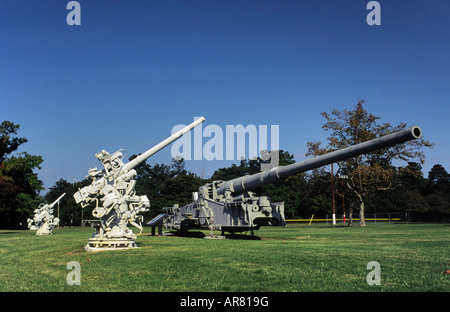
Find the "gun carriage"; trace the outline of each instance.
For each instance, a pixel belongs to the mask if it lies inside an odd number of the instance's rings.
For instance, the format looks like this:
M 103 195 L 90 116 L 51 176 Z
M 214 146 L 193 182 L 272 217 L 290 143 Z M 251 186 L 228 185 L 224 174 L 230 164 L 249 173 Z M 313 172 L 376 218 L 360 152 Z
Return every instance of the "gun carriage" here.
M 92 203 L 96 205 L 91 214 L 100 220 L 92 224 L 96 232 L 89 240 L 85 248 L 87 251 L 118 250 L 123 249 L 136 248 L 136 235 L 127 227 L 128 223 L 139 229 L 141 234 L 143 217 L 140 213 L 147 211 L 150 206 L 150 202 L 146 195 L 137 196 L 134 188 L 137 181 L 133 180 L 137 173 L 135 167 L 198 125 L 205 121 L 203 116 L 127 163 L 123 162 L 124 152 L 120 150 L 111 154 L 104 150 L 95 155 L 104 167 L 101 171 L 95 168 L 89 170 L 88 177 L 92 178 L 91 185 L 84 187 L 74 194 L 75 201 L 83 208 Z
M 194 193 L 192 203 L 181 207 L 177 204 L 163 209 L 164 214 L 163 225 L 166 229 L 171 229 L 182 232 L 194 229 L 210 228 L 212 237 L 214 229 L 230 233 L 250 231 L 257 229 L 264 225 L 279 226 L 285 226 L 284 202 L 271 202 L 268 196 L 257 196 L 252 191 L 269 183 L 286 179 L 291 176 L 366 153 L 372 152 L 421 137 L 421 129 L 415 126 L 394 133 L 323 155 L 285 166 L 280 166 L 268 171 L 261 172 L 256 174 L 243 176 L 229 181 L 214 181 L 200 187 L 198 193 Z
M 36 235 L 51 235 L 54 227 L 58 225 L 60 220 L 56 217 L 54 217 L 53 212 L 53 208 L 65 195 L 65 193 L 60 196 L 60 197 L 50 204 L 45 204 L 41 203 L 38 208 L 34 210 L 34 215 L 33 219 L 27 219 L 28 225 L 29 230 L 37 230 Z

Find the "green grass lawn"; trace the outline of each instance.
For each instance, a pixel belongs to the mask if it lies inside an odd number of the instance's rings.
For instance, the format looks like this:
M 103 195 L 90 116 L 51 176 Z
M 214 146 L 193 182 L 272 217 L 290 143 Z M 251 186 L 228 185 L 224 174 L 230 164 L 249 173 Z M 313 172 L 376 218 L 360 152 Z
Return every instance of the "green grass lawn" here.
M 84 246 L 94 230 L 89 228 L 55 229 L 52 236 L 36 236 L 34 231 L 0 231 L 0 291 L 99 291 L 204 292 L 302 292 L 306 291 L 315 292 L 373 292 L 391 291 L 402 292 L 450 292 L 450 275 L 444 274 L 450 267 L 450 226 L 445 224 L 370 224 L 366 227 L 331 226 L 323 224 L 303 225 L 290 224 L 285 228 L 265 227 L 255 232 L 261 240 L 245 240 L 229 239 L 217 240 L 168 236 L 158 237 L 150 236 L 150 227 L 137 239 L 140 248 L 134 250 L 91 253 L 85 251 Z M 81 269 L 81 285 L 68 285 L 66 278 L 70 270 L 66 265 L 72 261 L 80 262 Z M 366 267 L 371 260 L 380 263 L 381 285 L 367 285 L 366 276 L 372 271 Z

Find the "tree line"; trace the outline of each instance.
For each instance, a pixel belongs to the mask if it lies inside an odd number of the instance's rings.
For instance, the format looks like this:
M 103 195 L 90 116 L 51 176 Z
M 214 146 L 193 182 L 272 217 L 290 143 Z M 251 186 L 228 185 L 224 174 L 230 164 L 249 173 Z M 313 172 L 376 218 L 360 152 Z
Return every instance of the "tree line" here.
M 392 184 L 396 185 L 390 189 L 371 193 L 366 199 L 366 212 L 409 212 L 413 221 L 440 221 L 445 218 L 450 218 L 450 175 L 442 165 L 437 164 L 430 170 L 427 177 L 423 177 L 421 164 L 410 162 L 408 166 L 410 170 L 400 170 Z M 144 213 L 144 219 L 146 223 L 161 212 L 162 208 L 176 204 L 184 205 L 192 202 L 192 192 L 197 191 L 200 186 L 215 180 L 230 180 L 237 177 L 250 174 L 258 173 L 261 160 L 241 160 L 239 164 L 233 164 L 229 167 L 217 169 L 209 179 L 204 179 L 185 169 L 185 161 L 181 159 L 173 159 L 171 165 L 161 164 L 150 165 L 145 163 L 136 168 L 138 173 L 136 177 L 136 195 L 147 195 L 150 200 L 151 206 L 149 211 Z M 352 208 L 356 214 L 359 204 L 357 199 L 336 172 L 333 176 L 329 166 L 294 176 L 284 181 L 279 181 L 265 186 L 254 191 L 258 195 L 267 195 L 275 202 L 280 201 L 285 203 L 285 215 L 287 219 L 296 218 L 309 218 L 313 214 L 319 218 L 332 213 L 332 194 L 334 185 L 336 213 L 342 213 L 342 195 L 344 197 L 347 216 Z M 86 179 L 80 182 L 72 183 L 60 178 L 49 190 L 45 197 L 40 199 L 50 203 L 63 193 L 67 194 L 61 201 L 60 219 L 63 226 L 80 225 L 82 216 L 84 220 L 96 219 L 91 215 L 93 207 L 87 207 L 82 211 L 80 206 L 75 203 L 73 195 L 78 189 L 90 184 L 90 180 Z M 294 164 L 293 155 L 285 151 L 280 151 L 280 165 Z
M 434 145 L 422 138 L 417 140 L 351 159 L 335 164 L 333 173 L 328 166 L 293 176 L 285 180 L 273 183 L 253 191 L 258 195 L 267 195 L 275 202 L 280 201 L 285 203 L 285 218 L 309 218 L 313 214 L 317 217 L 323 217 L 332 212 L 332 196 L 335 195 L 336 213 L 341 213 L 343 196 L 347 213 L 360 212 L 364 217 L 364 212 L 410 212 L 412 221 L 439 221 L 450 217 L 450 175 L 442 165 L 435 164 L 425 177 L 421 171 L 425 159 L 424 148 L 430 148 Z M 27 142 L 26 138 L 16 136 L 20 126 L 5 120 L 0 126 L 0 228 L 26 227 L 26 219 L 32 216 L 34 209 L 42 202 L 53 202 L 63 193 L 67 195 L 61 199 L 59 215 L 61 226 L 78 226 L 85 220 L 95 219 L 91 214 L 93 207 L 82 208 L 74 202 L 73 195 L 77 190 L 91 183 L 89 179 L 72 183 L 62 178 L 54 184 L 44 196 L 38 195 L 44 188 L 35 171 L 39 169 L 43 161 L 42 157 L 29 154 L 25 152 L 15 153 L 19 146 Z M 234 178 L 259 172 L 263 159 L 242 159 L 239 164 L 217 169 L 210 178 L 205 179 L 186 169 L 184 159 L 172 159 L 172 164 L 159 164 L 151 165 L 143 163 L 136 167 L 136 195 L 148 195 L 151 205 L 150 210 L 144 214 L 145 222 L 162 212 L 162 208 L 176 204 L 183 205 L 192 201 L 192 192 L 197 191 L 200 186 L 215 180 L 229 180 Z M 322 129 L 331 132 L 327 146 L 322 147 L 320 142 L 308 142 L 308 155 L 316 156 L 406 128 L 404 123 L 394 127 L 387 123 L 378 123 L 379 118 L 368 113 L 361 101 L 351 110 L 332 110 L 331 114 L 325 112 L 321 114 L 326 120 Z M 283 166 L 294 163 L 294 156 L 287 151 L 279 150 L 279 164 Z M 404 166 L 393 165 L 400 161 Z M 363 217 L 360 225 L 365 225 Z

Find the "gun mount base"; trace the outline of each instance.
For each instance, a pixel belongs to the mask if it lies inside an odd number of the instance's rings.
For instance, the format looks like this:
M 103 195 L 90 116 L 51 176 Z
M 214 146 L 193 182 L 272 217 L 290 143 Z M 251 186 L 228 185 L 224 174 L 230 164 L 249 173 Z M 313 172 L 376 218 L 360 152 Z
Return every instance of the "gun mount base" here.
M 208 237 L 215 237 L 212 231 L 221 231 L 221 236 L 226 236 L 225 232 L 232 234 L 249 232 L 254 236 L 254 230 L 258 230 L 262 226 L 285 226 L 284 209 L 284 203 L 280 202 L 270 202 L 267 197 L 256 197 L 249 194 L 246 196 L 242 195 L 232 200 L 215 201 L 208 198 L 202 197 L 191 203 L 181 207 L 176 204 L 173 207 L 164 207 L 163 227 L 169 230 L 176 230 L 182 234 L 190 230 L 210 229 L 211 233 Z M 264 205 L 255 204 L 260 203 Z
M 36 235 L 52 235 L 52 230 L 47 227 L 42 227 L 38 229 L 37 230 Z
M 106 238 L 101 239 L 100 237 L 93 237 L 88 240 L 88 244 L 85 246 L 85 250 L 89 252 L 111 251 L 112 250 L 128 250 L 138 248 L 138 247 L 134 238 L 116 238 L 112 239 Z
M 131 249 L 138 248 L 136 241 L 137 236 L 129 229 L 125 227 L 114 226 L 113 228 L 107 228 L 105 232 L 101 226 L 101 224 L 95 222 L 90 225 L 98 232 L 93 234 L 91 238 L 88 240 L 88 244 L 85 246 L 85 250 L 89 252 L 105 251 L 110 250 L 127 250 Z
M 226 237 L 221 235 L 208 235 L 203 238 L 205 239 L 226 239 Z

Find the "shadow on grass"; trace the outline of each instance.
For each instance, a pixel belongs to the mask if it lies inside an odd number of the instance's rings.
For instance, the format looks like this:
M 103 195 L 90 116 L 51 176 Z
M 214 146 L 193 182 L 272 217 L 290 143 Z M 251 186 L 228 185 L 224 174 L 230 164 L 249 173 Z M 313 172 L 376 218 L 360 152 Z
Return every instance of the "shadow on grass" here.
M 192 232 L 190 231 L 174 231 L 172 232 L 164 232 L 163 235 L 166 236 L 186 237 L 189 238 L 212 238 L 203 232 L 197 231 Z M 246 234 L 227 234 L 225 235 L 219 235 L 214 237 L 214 238 L 221 239 L 226 239 L 247 240 L 260 240 L 262 239 L 258 236 Z
M 0 230 L 0 235 L 5 234 L 19 234 L 25 232 L 23 231 L 4 230 Z

